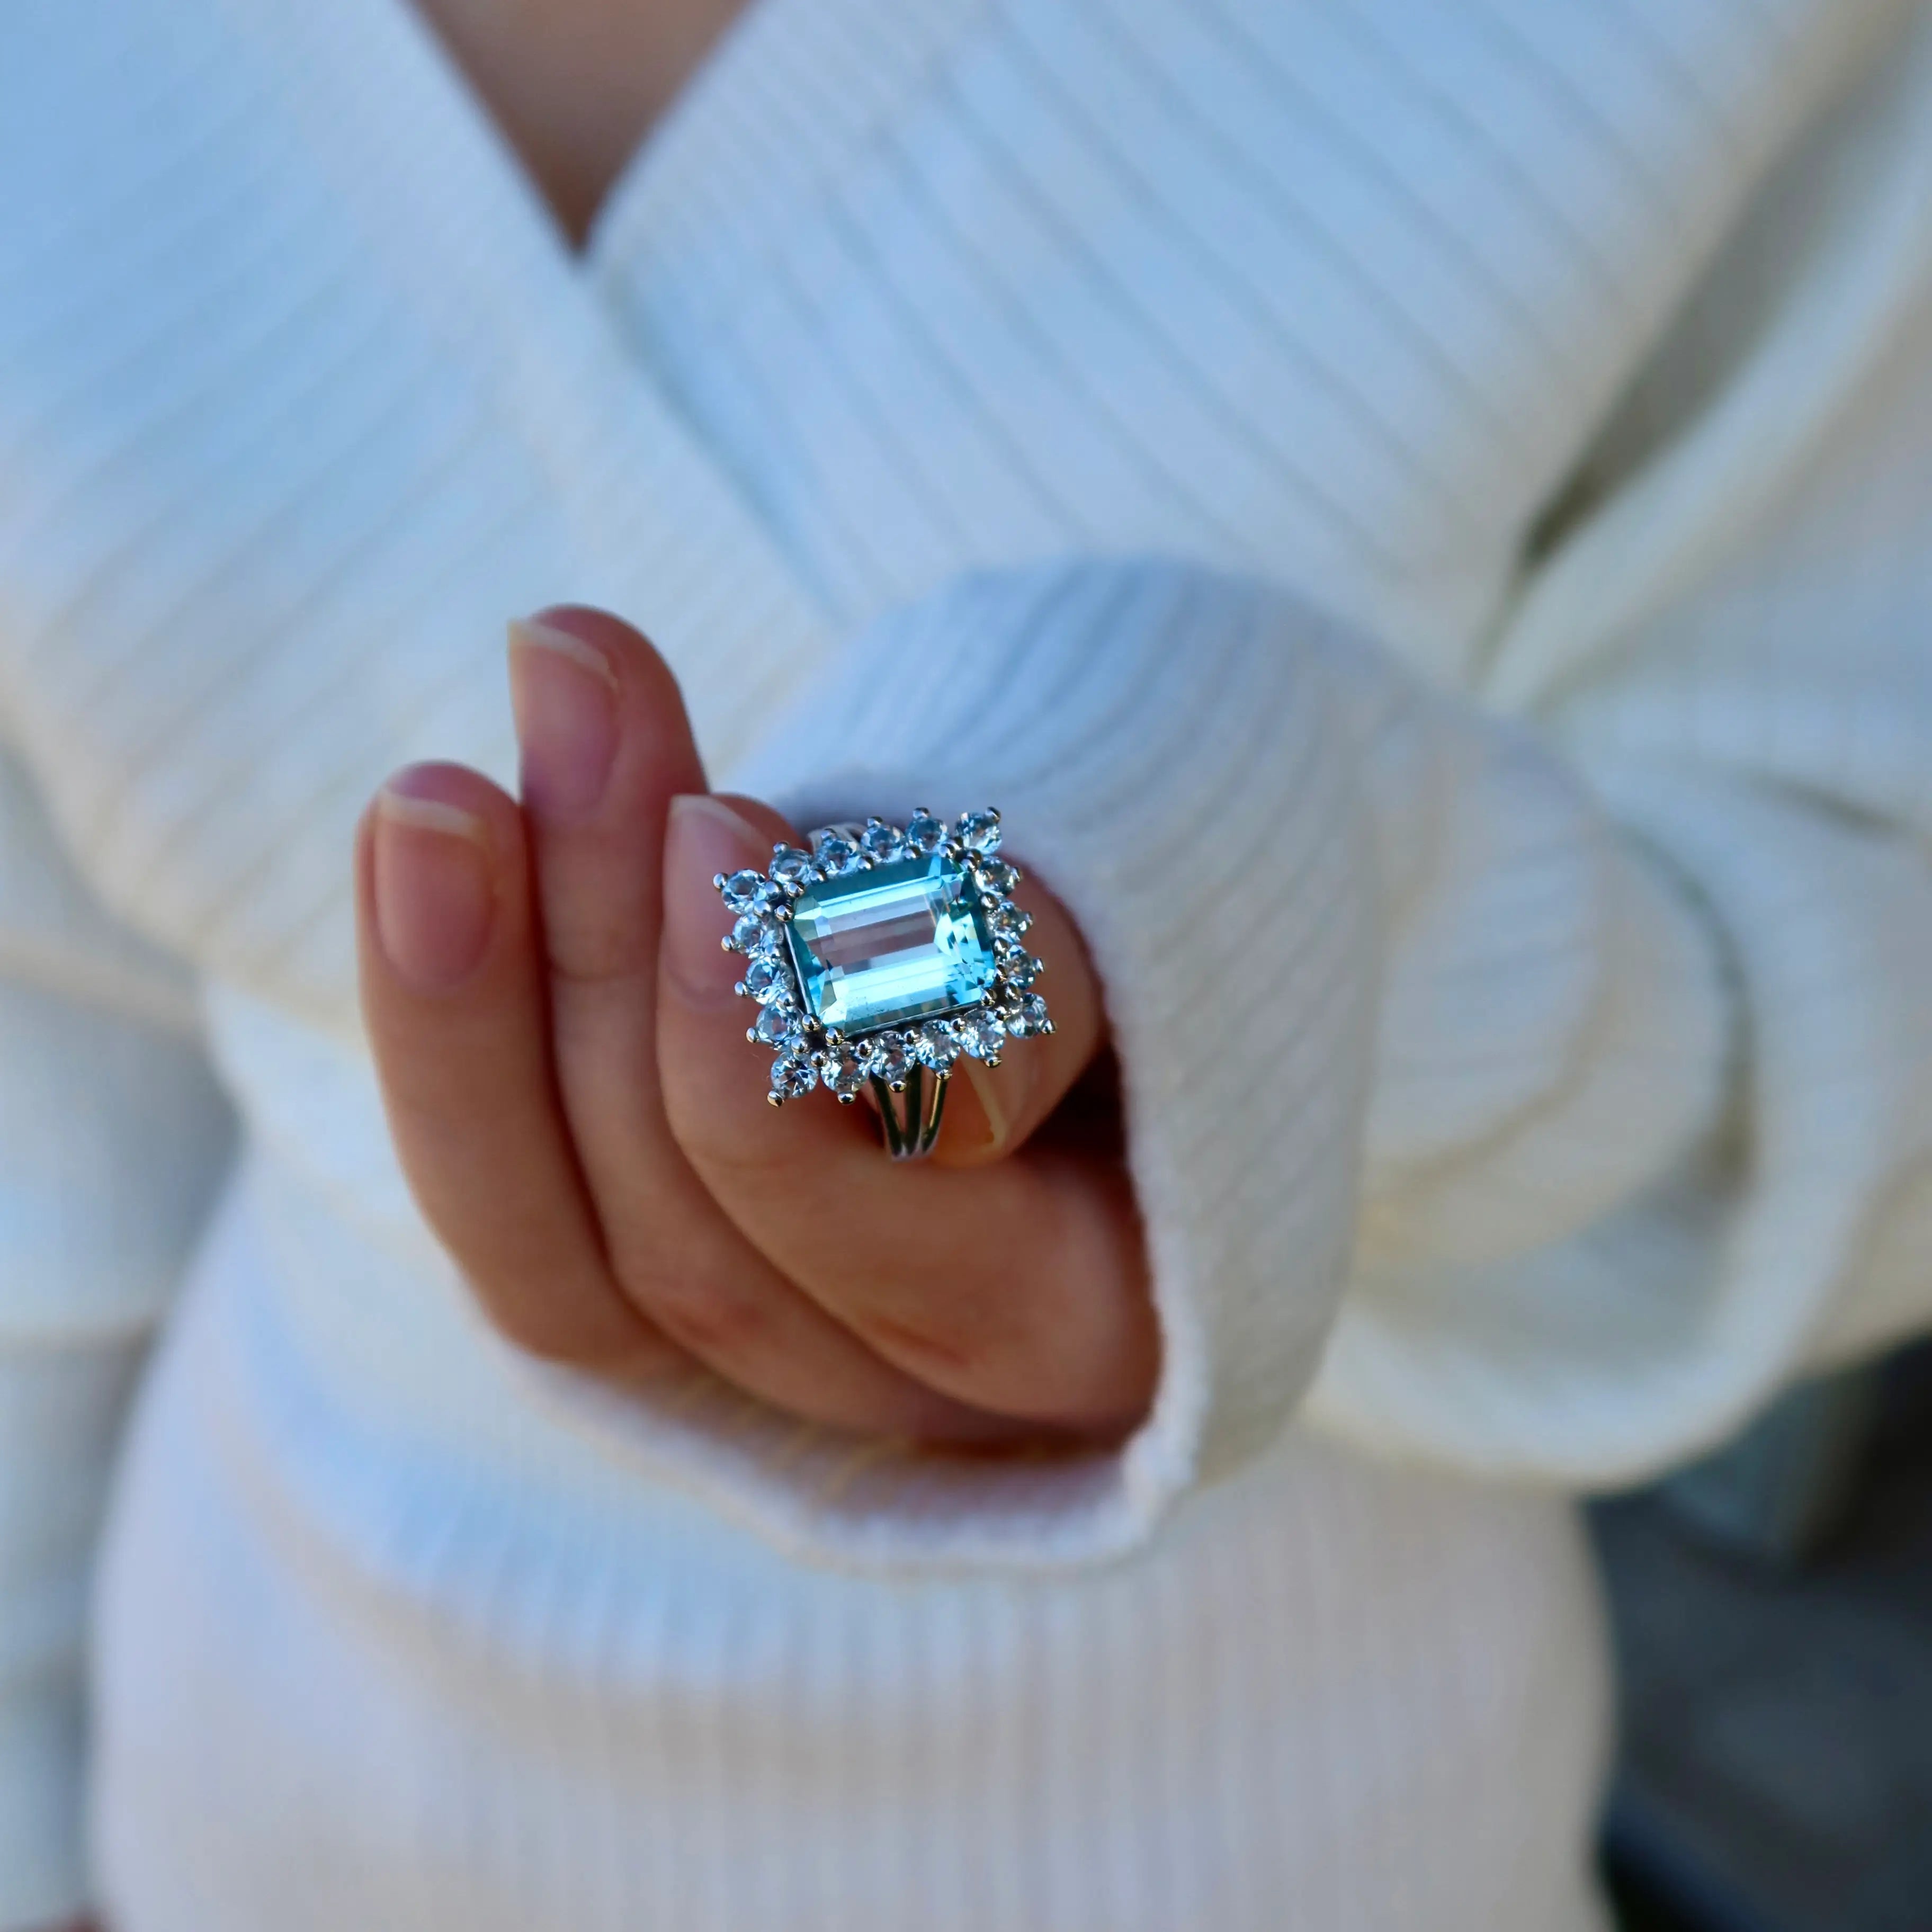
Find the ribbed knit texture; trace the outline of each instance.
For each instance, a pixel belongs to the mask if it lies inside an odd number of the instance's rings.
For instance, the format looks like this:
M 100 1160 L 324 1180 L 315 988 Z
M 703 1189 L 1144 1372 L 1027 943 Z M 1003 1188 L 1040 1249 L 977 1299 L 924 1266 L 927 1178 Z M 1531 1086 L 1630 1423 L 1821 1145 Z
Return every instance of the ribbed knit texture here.
M 118 1471 L 99 1608 L 95 1844 L 118 1932 L 806 1928 L 1570 1928 L 1592 1922 L 1582 1850 L 1603 1737 L 1600 1646 L 1573 1525 L 1550 1489 L 1626 1478 L 1714 1438 L 1801 1367 L 1923 1323 L 1932 1214 L 1928 526 L 1932 526 L 1932 48 L 1912 10 L 1878 0 L 1520 0 L 1246 8 L 1220 0 L 764 0 L 638 157 L 574 260 L 426 34 L 398 0 L 122 0 L 102 10 L 31 0 L 1 28 L 0 629 L 0 1370 L 8 1390 L 0 1533 L 0 1925 L 80 1898 L 77 1672 L 92 1524 Z M 560 596 L 606 600 L 646 624 L 683 679 L 713 772 L 809 813 L 998 800 L 1019 854 L 1076 912 L 1107 988 L 1167 1350 L 1154 1414 L 1119 1454 L 991 1468 L 802 1430 L 705 1378 L 633 1403 L 510 1359 L 410 1209 L 355 1022 L 346 854 L 354 812 L 393 765 L 432 755 L 512 771 L 500 621 Z M 118 1452 L 119 1400 L 226 1156 L 226 1116 L 184 1028 L 195 992 L 245 1149 Z

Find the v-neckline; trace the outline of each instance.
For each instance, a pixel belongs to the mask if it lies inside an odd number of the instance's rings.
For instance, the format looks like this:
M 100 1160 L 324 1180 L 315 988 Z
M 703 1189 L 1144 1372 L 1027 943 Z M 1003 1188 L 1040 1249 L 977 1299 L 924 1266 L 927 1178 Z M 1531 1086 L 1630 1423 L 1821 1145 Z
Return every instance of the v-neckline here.
M 314 110 L 299 131 L 394 281 L 405 287 L 540 451 L 596 450 L 610 466 L 614 447 L 668 433 L 672 410 L 632 335 L 613 289 L 710 227 L 735 236 L 782 237 L 800 203 L 831 185 L 943 61 L 964 32 L 991 14 L 995 0 L 753 0 L 726 29 L 619 172 L 580 248 L 574 247 L 519 158 L 434 28 L 408 0 L 334 0 L 324 7 L 290 0 L 215 0 L 290 76 L 290 98 Z M 681 424 L 690 455 L 724 494 L 738 494 L 712 454 Z M 749 530 L 758 520 L 741 504 L 736 515 Z
M 458 61 L 412 0 L 338 0 L 330 8 L 304 9 L 313 43 L 326 39 L 353 53 L 357 96 L 377 93 L 387 65 L 404 80 L 411 126 L 428 136 L 441 124 L 446 154 L 458 148 L 477 179 L 494 175 L 502 199 L 521 203 L 525 224 L 541 230 L 554 253 L 590 288 L 600 284 L 616 258 L 656 233 L 684 194 L 702 180 L 712 191 L 728 176 L 745 207 L 767 218 L 819 182 L 856 147 L 962 34 L 992 10 L 992 0 L 749 0 L 721 32 L 617 170 L 579 243 L 573 243 L 522 158 Z M 784 169 L 760 168 L 758 134 L 772 122 L 810 126 L 810 142 L 790 149 Z M 289 0 L 238 0 L 240 5 L 289 10 Z
M 968 32 L 993 13 L 997 0 L 750 0 L 709 50 L 614 179 L 576 254 L 589 280 L 601 284 L 699 208 L 743 230 L 782 231 L 787 213 L 829 182 L 907 103 Z
M 657 0 L 613 6 L 606 0 L 556 0 L 555 10 L 505 10 L 500 0 L 406 0 L 443 49 L 450 64 L 500 132 L 512 157 L 547 205 L 573 252 L 581 253 L 604 206 L 700 74 L 758 0 Z
M 766 704 L 824 658 L 831 616 L 630 338 L 601 278 L 620 214 L 634 238 L 642 203 L 665 194 L 664 170 L 694 166 L 694 142 L 728 142 L 746 107 L 730 104 L 748 80 L 767 92 L 780 83 L 752 71 L 758 44 L 742 30 L 790 22 L 802 34 L 822 11 L 852 16 L 889 0 L 760 0 L 746 10 L 628 164 L 586 251 L 576 250 L 433 28 L 405 0 L 338 0 L 314 8 L 290 0 L 213 0 L 248 46 L 248 58 L 277 70 L 280 134 L 356 236 L 364 269 L 435 341 L 452 380 L 474 394 L 521 448 L 543 488 L 542 513 L 557 544 L 554 594 L 613 603 L 650 631 L 676 664 L 706 651 L 740 653 L 744 683 L 712 692 L 708 746 L 722 766 L 748 747 Z

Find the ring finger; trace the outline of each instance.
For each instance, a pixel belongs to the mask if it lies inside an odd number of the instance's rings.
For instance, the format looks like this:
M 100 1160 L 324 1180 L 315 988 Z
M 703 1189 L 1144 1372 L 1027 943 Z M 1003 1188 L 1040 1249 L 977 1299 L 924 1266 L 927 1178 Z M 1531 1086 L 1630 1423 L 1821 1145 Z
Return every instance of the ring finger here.
M 665 861 L 666 928 L 659 994 L 658 1060 L 670 1128 L 707 1189 L 756 1246 L 881 1355 L 958 1399 L 1000 1413 L 1088 1432 L 1115 1433 L 1144 1412 L 1157 1372 L 1158 1345 L 1130 1188 L 1115 1164 L 1034 1148 L 976 1166 L 888 1162 L 858 1108 L 764 1107 L 743 1039 L 744 1006 L 733 992 L 739 968 L 717 948 L 721 915 L 712 875 L 761 866 L 787 830 L 776 817 L 747 802 L 678 800 L 673 808 Z M 1078 1074 L 1099 1039 L 1099 1002 L 1070 923 L 1058 909 L 1042 908 L 1034 942 L 1052 967 L 1060 1031 L 1026 1045 L 1040 1059 L 1029 1084 L 1008 1096 L 1030 1126 Z

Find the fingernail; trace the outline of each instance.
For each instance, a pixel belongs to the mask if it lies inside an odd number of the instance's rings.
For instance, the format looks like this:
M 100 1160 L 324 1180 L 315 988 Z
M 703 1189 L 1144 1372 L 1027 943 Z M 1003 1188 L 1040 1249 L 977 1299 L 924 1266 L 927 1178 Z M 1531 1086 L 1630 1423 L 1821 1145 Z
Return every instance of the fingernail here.
M 770 858 L 770 844 L 741 816 L 712 796 L 688 794 L 673 797 L 669 807 L 664 862 L 664 964 L 667 976 L 693 1004 L 712 1006 L 730 997 L 746 964 L 742 957 L 723 951 L 720 943 L 732 922 L 713 883 L 716 876 L 748 868 L 761 870 Z
M 521 752 L 521 787 L 524 800 L 543 817 L 562 820 L 576 819 L 594 810 L 603 796 L 617 744 L 616 674 L 608 656 L 595 646 L 537 617 L 516 620 L 508 626 L 512 700 Z
M 392 779 L 378 795 L 374 828 L 373 895 L 377 939 L 392 968 L 405 982 L 423 992 L 445 992 L 459 984 L 478 964 L 488 940 L 494 910 L 494 890 L 488 829 L 476 815 L 434 798 L 411 795 L 412 773 L 404 772 Z
M 1011 1138 L 1012 1114 L 1002 1102 L 998 1078 L 995 1072 L 976 1060 L 963 1057 L 960 1063 L 984 1113 L 988 1132 L 984 1145 L 986 1151 L 998 1154 L 1004 1150 Z

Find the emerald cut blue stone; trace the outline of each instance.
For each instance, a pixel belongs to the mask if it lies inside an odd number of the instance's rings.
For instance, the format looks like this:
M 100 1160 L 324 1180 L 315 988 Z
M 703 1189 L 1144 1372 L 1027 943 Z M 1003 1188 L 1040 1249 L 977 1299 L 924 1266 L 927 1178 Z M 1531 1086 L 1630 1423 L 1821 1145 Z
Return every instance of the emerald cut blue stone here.
M 820 1024 L 850 1037 L 974 1006 L 995 980 L 996 965 L 993 946 L 965 872 L 940 852 L 908 858 L 814 884 L 794 902 L 786 929 L 802 998 Z

